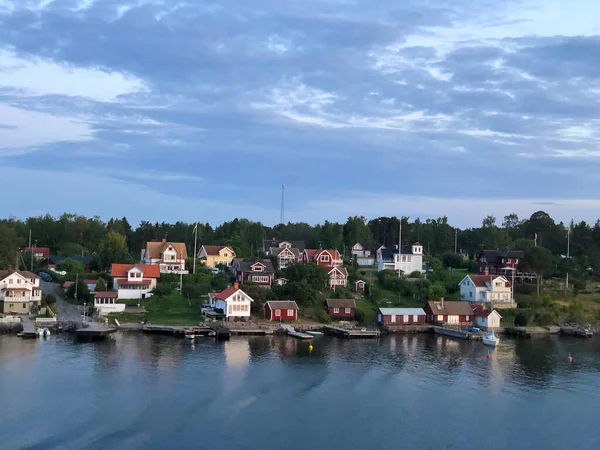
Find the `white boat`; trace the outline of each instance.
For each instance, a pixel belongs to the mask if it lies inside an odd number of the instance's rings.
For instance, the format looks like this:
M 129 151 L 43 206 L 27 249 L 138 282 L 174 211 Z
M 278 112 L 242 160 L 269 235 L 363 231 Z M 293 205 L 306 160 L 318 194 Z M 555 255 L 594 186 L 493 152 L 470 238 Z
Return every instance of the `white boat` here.
M 496 337 L 494 331 L 492 330 L 484 335 L 483 338 L 483 344 L 495 347 L 499 344 L 500 338 Z
M 37 335 L 40 337 L 46 337 L 50 336 L 50 332 L 48 328 L 41 328 L 37 330 Z
M 323 332 L 315 331 L 306 331 L 305 333 L 313 335 L 321 335 L 325 334 Z

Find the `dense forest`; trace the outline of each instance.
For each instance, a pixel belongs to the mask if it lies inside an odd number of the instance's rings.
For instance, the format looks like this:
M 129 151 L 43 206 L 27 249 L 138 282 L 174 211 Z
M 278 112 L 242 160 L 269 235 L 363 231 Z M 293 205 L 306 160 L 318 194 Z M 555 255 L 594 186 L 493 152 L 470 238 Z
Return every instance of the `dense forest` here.
M 472 258 L 481 249 L 510 249 L 527 250 L 536 245 L 552 253 L 555 268 L 561 266 L 561 255 L 567 254 L 567 232 L 570 226 L 570 264 L 584 271 L 600 273 L 600 220 L 592 225 L 583 222 L 567 224 L 555 222 L 547 213 L 540 211 L 523 220 L 513 213 L 499 220 L 492 216 L 485 217 L 478 228 L 459 229 L 452 226 L 445 217 L 424 220 L 402 217 L 402 245 L 407 247 L 417 241 L 423 244 L 426 254 L 440 258 L 445 254 L 457 251 Z M 48 247 L 54 256 L 90 256 L 96 269 L 105 269 L 113 262 L 134 262 L 139 260 L 141 249 L 147 241 L 163 239 L 186 243 L 189 255 L 193 256 L 194 236 L 194 223 L 152 223 L 144 221 L 134 228 L 125 217 L 104 222 L 97 217 L 90 218 L 72 214 L 64 214 L 59 217 L 45 216 L 31 217 L 25 220 L 12 218 L 0 220 L 0 269 L 14 264 L 19 250 L 27 246 L 30 234 L 34 245 Z M 398 217 L 381 217 L 368 221 L 362 216 L 349 217 L 345 223 L 325 222 L 321 224 L 293 223 L 281 224 L 271 227 L 244 219 L 235 219 L 213 228 L 208 224 L 198 223 L 198 248 L 203 244 L 219 244 L 232 246 L 238 255 L 247 258 L 261 257 L 264 239 L 303 240 L 308 248 L 336 248 L 348 258 L 352 246 L 358 241 L 367 247 L 380 245 L 397 246 L 400 227 Z

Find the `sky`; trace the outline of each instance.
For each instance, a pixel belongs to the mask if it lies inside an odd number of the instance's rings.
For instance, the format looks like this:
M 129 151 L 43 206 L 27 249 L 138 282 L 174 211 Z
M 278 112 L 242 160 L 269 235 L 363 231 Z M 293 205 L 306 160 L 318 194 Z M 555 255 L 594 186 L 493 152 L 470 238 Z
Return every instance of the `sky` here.
M 524 218 L 541 209 L 557 219 L 595 222 L 600 215 L 600 26 L 600 2 L 589 0 L 402 0 L 221 0 L 217 1 L 135 0 L 0 0 L 0 156 L 3 217 L 71 213 L 154 221 L 221 222 L 241 216 L 273 226 L 280 221 L 281 187 L 285 183 L 285 221 L 345 221 L 348 216 L 448 217 L 454 226 L 478 226 L 487 214 L 501 218 L 512 212 Z

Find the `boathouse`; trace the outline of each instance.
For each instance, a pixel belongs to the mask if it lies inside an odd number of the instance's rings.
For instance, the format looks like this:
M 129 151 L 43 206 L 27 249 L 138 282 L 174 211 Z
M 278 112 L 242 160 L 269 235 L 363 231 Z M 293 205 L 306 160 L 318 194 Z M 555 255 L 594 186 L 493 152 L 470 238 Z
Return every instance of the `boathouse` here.
M 271 321 L 293 321 L 297 320 L 298 306 L 295 301 L 267 301 L 264 306 L 264 318 Z
M 474 325 L 485 330 L 489 330 L 500 327 L 500 323 L 502 316 L 495 310 L 486 309 L 484 305 L 473 305 Z
M 340 320 L 352 320 L 355 318 L 356 306 L 354 299 L 326 299 L 329 316 L 333 319 Z
M 426 318 L 426 312 L 421 308 L 379 308 L 377 316 L 377 323 L 380 325 L 421 325 L 425 324 Z
M 451 325 L 467 325 L 471 323 L 473 319 L 473 312 L 469 303 L 461 301 L 445 301 L 443 298 L 439 301 L 428 301 L 424 309 L 429 323 L 437 323 L 439 322 Z

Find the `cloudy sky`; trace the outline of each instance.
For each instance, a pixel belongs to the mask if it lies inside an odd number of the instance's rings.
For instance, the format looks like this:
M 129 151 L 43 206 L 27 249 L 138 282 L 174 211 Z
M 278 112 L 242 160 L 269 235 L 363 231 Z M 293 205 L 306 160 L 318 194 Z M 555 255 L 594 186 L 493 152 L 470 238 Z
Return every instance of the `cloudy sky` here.
M 486 214 L 527 216 L 541 208 L 561 220 L 596 220 L 600 214 L 600 2 L 592 0 L 402 0 L 216 0 L 0 0 L 0 186 L 3 192 L 2 217 L 69 212 L 152 220 L 221 221 L 243 216 L 272 225 L 279 221 L 281 183 L 286 185 L 286 221 L 344 220 L 350 215 L 402 215 L 425 218 L 447 215 L 456 226 L 477 225 Z

